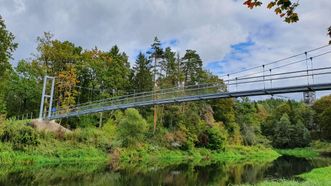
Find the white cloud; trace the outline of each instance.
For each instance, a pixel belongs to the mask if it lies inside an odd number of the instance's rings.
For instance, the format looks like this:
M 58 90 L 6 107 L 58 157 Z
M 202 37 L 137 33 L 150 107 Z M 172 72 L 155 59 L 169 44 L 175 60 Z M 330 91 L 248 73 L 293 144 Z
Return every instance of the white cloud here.
M 328 40 L 326 33 L 327 28 L 330 24 L 327 19 L 331 17 L 331 0 L 322 0 L 311 2 L 302 1 L 298 9 L 300 20 L 297 24 L 289 24 L 285 23 L 271 11 L 263 7 L 251 11 L 242 5 L 243 1 L 237 0 L 153 0 L 125 0 L 119 1 L 111 0 L 97 0 L 93 1 L 87 0 L 59 0 L 55 1 L 49 0 L 0 0 L 0 12 L 6 21 L 8 28 L 16 35 L 16 40 L 20 45 L 14 55 L 15 59 L 14 63 L 20 59 L 30 57 L 32 52 L 35 52 L 36 44 L 36 37 L 41 35 L 45 31 L 49 31 L 55 34 L 56 38 L 63 40 L 69 40 L 85 48 L 92 48 L 96 46 L 104 50 L 110 49 L 114 44 L 118 44 L 120 48 L 128 54 L 132 63 L 136 53 L 149 47 L 155 35 L 164 41 L 174 39 L 179 40 L 174 50 L 184 53 L 185 49 L 193 49 L 197 50 L 206 64 L 211 61 L 222 60 L 231 50 L 231 45 L 241 43 L 251 39 L 255 45 L 250 47 L 248 54 L 241 54 L 244 58 L 239 61 L 234 61 L 221 65 L 223 71 L 231 72 L 243 68 L 259 65 L 325 44 Z M 324 63 L 331 63 L 328 57 Z

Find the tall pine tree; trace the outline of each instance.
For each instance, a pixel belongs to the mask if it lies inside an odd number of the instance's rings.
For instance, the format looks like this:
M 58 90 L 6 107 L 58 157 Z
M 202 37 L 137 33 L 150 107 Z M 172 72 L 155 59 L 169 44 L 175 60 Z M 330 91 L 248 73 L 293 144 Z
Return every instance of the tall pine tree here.
M 135 65 L 133 68 L 134 75 L 133 78 L 133 86 L 135 91 L 138 92 L 149 91 L 153 89 L 153 81 L 151 69 L 152 67 L 150 63 L 151 63 L 145 56 L 145 55 L 140 52 L 135 63 Z
M 202 68 L 203 63 L 199 55 L 195 50 L 186 50 L 186 52 L 182 60 L 181 64 L 185 79 L 185 85 L 193 85 L 201 82 L 202 80 L 203 74 L 204 72 Z

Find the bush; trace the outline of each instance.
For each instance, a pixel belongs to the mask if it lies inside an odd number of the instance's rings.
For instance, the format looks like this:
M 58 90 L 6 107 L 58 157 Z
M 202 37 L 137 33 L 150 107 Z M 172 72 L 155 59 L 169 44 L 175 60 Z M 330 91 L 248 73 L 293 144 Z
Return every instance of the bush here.
M 176 149 L 177 148 L 184 150 L 187 150 L 194 147 L 191 146 L 190 147 L 191 143 L 187 141 L 189 141 L 188 137 L 185 131 L 181 130 L 177 130 L 173 132 L 167 132 L 163 137 L 167 143 L 167 145 L 168 147 Z
M 208 148 L 212 150 L 223 150 L 225 146 L 226 142 L 226 137 L 225 133 L 221 131 L 219 127 L 212 127 L 207 130 L 208 137 L 209 139 L 209 143 L 207 147 Z
M 144 136 L 147 130 L 147 124 L 146 122 L 136 109 L 127 109 L 124 116 L 120 121 L 119 125 L 118 134 L 119 140 L 121 140 L 122 144 L 123 147 L 133 146 L 144 140 Z
M 97 148 L 104 149 L 102 150 L 109 149 L 110 149 L 111 145 L 111 141 L 109 137 L 107 137 L 106 133 L 96 128 L 90 127 L 88 128 L 81 129 L 77 129 L 72 133 L 67 135 L 66 138 L 66 139 L 70 140 L 74 140 L 78 142 L 79 143 L 85 143 L 83 144 L 91 145 Z
M 217 126 L 213 126 L 215 127 L 208 128 L 206 131 L 199 135 L 199 140 L 196 146 L 203 147 L 213 150 L 224 150 L 224 148 L 226 144 L 226 139 L 227 139 L 225 131 L 221 131 L 223 130 Z
M 40 142 L 38 133 L 32 128 L 28 126 L 22 125 L 21 124 L 9 123 L 8 125 L 7 123 L 3 129 L 1 136 L 1 141 L 4 142 L 8 142 L 12 143 L 14 151 L 15 150 L 25 150 L 27 147 L 32 146 L 37 146 Z

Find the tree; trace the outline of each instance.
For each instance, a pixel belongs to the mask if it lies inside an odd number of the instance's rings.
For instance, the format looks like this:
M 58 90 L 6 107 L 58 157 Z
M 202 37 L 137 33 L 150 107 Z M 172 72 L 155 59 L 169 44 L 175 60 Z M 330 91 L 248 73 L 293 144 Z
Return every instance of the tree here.
M 76 105 L 76 97 L 78 94 L 78 92 L 76 88 L 77 83 L 79 82 L 77 78 L 77 73 L 76 68 L 72 65 L 68 65 L 67 69 L 68 70 L 59 72 L 58 77 L 57 86 L 58 96 L 58 106 L 59 106 L 64 109 L 70 109 L 68 108 Z
M 154 38 L 154 42 L 151 46 L 151 50 L 147 52 L 147 53 L 151 55 L 149 56 L 150 60 L 154 61 L 153 69 L 153 73 L 154 91 L 158 86 L 158 82 L 162 77 L 162 68 L 160 68 L 158 62 L 161 60 L 163 60 L 163 49 L 161 48 L 161 44 L 158 38 L 156 37 Z M 154 130 L 153 130 L 155 133 L 157 121 L 157 115 L 158 109 L 157 105 L 154 105 Z M 160 77 L 157 77 L 158 76 Z
M 290 137 L 293 132 L 293 128 L 291 127 L 291 123 L 289 120 L 289 116 L 285 113 L 280 119 L 276 124 L 272 138 L 272 143 L 273 147 L 280 148 L 288 148 L 292 142 Z
M 203 63 L 199 55 L 195 50 L 186 50 L 186 52 L 183 58 L 182 57 L 181 67 L 184 74 L 185 80 L 184 78 L 185 84 L 186 85 L 193 85 L 202 81 L 203 73 L 204 72 L 202 68 Z
M 82 48 L 68 41 L 61 41 L 54 39 L 52 34 L 45 32 L 43 36 L 37 38 L 38 45 L 37 48 L 38 53 L 36 61 L 37 60 L 44 70 L 45 74 L 48 75 L 53 76 L 57 78 L 55 90 L 55 101 L 58 107 L 67 108 L 76 104 L 76 96 L 78 95 L 76 86 L 78 82 L 77 72 L 76 65 L 81 59 Z
M 37 53 L 39 64 L 43 65 L 48 75 L 55 76 L 56 76 L 62 71 L 66 70 L 66 65 L 69 64 L 75 64 L 79 62 L 81 57 L 82 48 L 68 41 L 64 41 L 62 42 L 53 38 L 53 36 L 51 33 L 45 32 L 43 36 L 37 38 L 38 45 L 37 47 L 38 55 Z
M 38 112 L 41 97 L 42 87 L 42 78 L 41 78 L 44 74 L 43 70 L 36 61 L 29 62 L 24 60 L 20 60 L 15 70 L 11 71 L 8 82 L 7 87 L 6 94 L 7 116 L 9 117 L 33 113 L 35 117 Z
M 162 84 L 162 87 L 173 87 L 177 85 L 179 81 L 179 66 L 176 57 L 176 53 L 172 51 L 170 47 L 167 47 L 165 50 L 164 55 L 164 59 L 162 63 L 161 62 L 162 67 L 165 71 L 165 77 Z
M 240 133 L 240 128 L 238 124 L 236 122 L 235 103 L 233 99 L 219 99 L 221 100 L 216 100 L 212 102 L 211 103 L 214 113 L 214 117 L 217 122 L 219 122 L 223 123 L 229 135 L 229 143 L 237 145 L 242 143 L 242 137 Z
M 162 70 L 165 70 L 160 67 L 162 67 L 159 63 L 163 64 L 162 63 L 164 54 L 162 47 L 161 49 L 161 44 L 159 39 L 156 36 L 154 39 L 154 43 L 151 45 L 151 49 L 146 53 L 149 54 L 149 58 L 153 64 L 153 80 L 156 87 L 157 85 L 158 78 L 161 78 L 162 76 Z
M 6 29 L 6 26 L 4 21 L 0 15 L 0 81 L 2 77 L 3 77 L 6 70 L 11 68 L 9 61 L 11 59 L 12 55 L 16 48 L 17 48 L 18 44 L 14 42 L 14 40 L 15 38 L 13 34 Z
M 5 113 L 6 109 L 6 106 L 4 100 L 5 94 L 6 80 L 8 79 L 8 75 L 6 75 L 6 71 L 12 68 L 10 64 L 9 61 L 12 57 L 13 52 L 14 52 L 18 45 L 18 44 L 14 42 L 15 38 L 13 34 L 6 29 L 6 25 L 0 14 L 0 116 Z
M 137 58 L 135 66 L 133 68 L 134 73 L 133 82 L 133 86 L 135 91 L 140 92 L 147 91 L 151 91 L 153 87 L 153 83 L 151 70 L 151 66 L 150 62 L 145 56 L 145 55 L 140 52 Z
M 272 142 L 272 146 L 279 148 L 285 148 L 304 147 L 308 145 L 311 141 L 310 134 L 307 128 L 303 123 L 303 117 L 300 115 L 303 114 L 295 111 L 301 106 L 296 104 L 291 101 L 282 104 L 275 109 L 274 109 L 261 126 L 263 135 L 264 135 Z
M 111 60 L 106 69 L 104 69 L 104 73 L 102 74 L 104 83 L 106 84 L 106 89 L 112 88 L 118 90 L 126 91 L 129 87 L 130 66 L 130 65 L 128 61 L 128 57 L 124 52 L 120 54 L 120 51 L 117 45 L 114 45 L 107 54 Z
M 259 136 L 260 132 L 260 122 L 257 117 L 257 111 L 255 106 L 254 103 L 251 103 L 248 98 L 243 98 L 242 101 L 237 101 L 235 106 L 236 116 L 236 121 L 239 125 L 242 138 L 245 145 L 255 145 L 257 142 L 257 136 Z

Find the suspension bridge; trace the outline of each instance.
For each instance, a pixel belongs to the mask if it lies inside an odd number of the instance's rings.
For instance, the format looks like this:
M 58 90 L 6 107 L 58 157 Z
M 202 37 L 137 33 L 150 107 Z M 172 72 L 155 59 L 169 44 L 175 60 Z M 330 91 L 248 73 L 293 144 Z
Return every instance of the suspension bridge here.
M 55 119 L 59 119 L 114 110 L 146 106 L 170 104 L 180 103 L 193 101 L 232 98 L 253 96 L 272 95 L 303 92 L 314 92 L 318 91 L 331 90 L 331 66 L 328 54 L 331 54 L 330 45 L 326 45 L 311 50 L 278 60 L 227 74 L 220 76 L 223 80 L 223 82 L 182 86 L 164 89 L 157 89 L 153 91 L 128 94 L 124 96 L 120 96 L 79 104 L 69 108 L 61 108 L 53 109 L 52 104 L 54 93 L 54 88 L 55 78 L 51 77 L 45 77 L 41 104 L 40 109 L 40 118 Z M 51 81 L 51 89 L 49 94 L 47 94 L 47 82 Z M 49 100 L 50 106 L 46 109 L 45 100 Z

